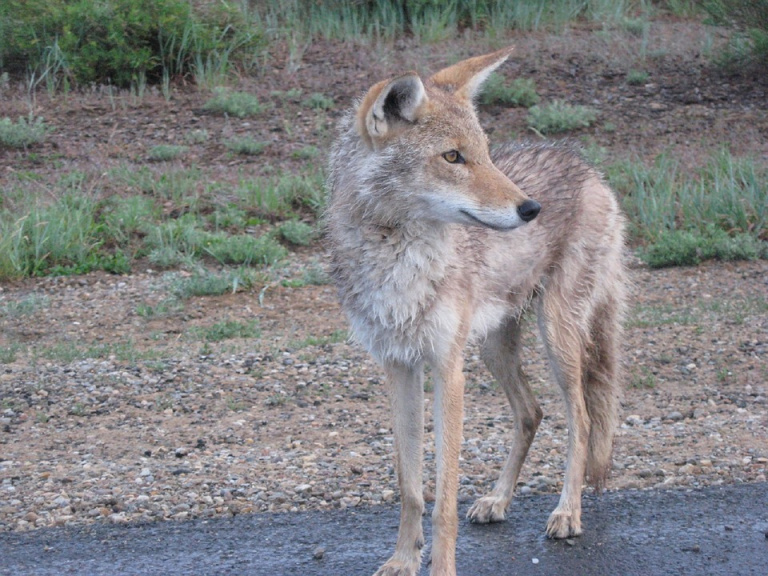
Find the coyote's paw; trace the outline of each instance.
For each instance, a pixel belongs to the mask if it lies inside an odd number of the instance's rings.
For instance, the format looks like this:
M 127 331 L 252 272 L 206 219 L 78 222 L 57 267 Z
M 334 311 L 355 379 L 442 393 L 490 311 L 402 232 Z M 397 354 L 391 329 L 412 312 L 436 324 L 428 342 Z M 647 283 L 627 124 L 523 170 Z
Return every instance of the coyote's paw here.
M 472 506 L 467 513 L 467 517 L 470 522 L 480 524 L 500 522 L 504 521 L 506 517 L 506 509 L 507 503 L 501 498 L 493 496 L 486 496 L 478 499 Z
M 580 518 L 580 511 L 571 511 L 556 509 L 550 516 L 547 524 L 546 533 L 549 538 L 562 539 L 574 536 L 579 536 L 582 532 Z
M 420 565 L 420 559 L 414 560 L 405 560 L 393 557 L 378 569 L 374 576 L 415 576 L 418 574 Z

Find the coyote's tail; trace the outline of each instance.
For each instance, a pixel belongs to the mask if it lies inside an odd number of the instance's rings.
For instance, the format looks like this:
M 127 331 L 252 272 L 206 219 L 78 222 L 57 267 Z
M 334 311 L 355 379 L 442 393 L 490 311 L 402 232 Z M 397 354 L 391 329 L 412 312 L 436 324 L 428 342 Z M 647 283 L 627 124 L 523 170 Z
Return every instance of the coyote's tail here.
M 622 303 L 620 295 L 613 295 L 611 300 L 597 309 L 592 326 L 592 341 L 589 349 L 584 384 L 585 403 L 590 420 L 590 429 L 586 470 L 587 479 L 598 491 L 602 489 L 610 471 L 614 436 L 618 424 L 621 393 L 620 356 Z

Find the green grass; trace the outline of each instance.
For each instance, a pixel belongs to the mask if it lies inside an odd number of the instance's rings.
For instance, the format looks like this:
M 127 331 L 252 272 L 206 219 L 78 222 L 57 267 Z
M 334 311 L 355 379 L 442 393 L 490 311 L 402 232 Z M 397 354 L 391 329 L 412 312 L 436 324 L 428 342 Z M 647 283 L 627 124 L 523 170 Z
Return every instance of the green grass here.
M 224 270 L 220 272 L 215 272 L 204 269 L 199 270 L 188 276 L 183 276 L 175 273 L 165 276 L 168 288 L 172 295 L 183 300 L 198 296 L 221 295 L 227 293 L 234 293 L 241 289 L 248 289 L 257 281 L 264 280 L 255 270 L 243 268 L 238 270 Z
M 539 102 L 539 96 L 536 91 L 533 79 L 520 78 L 516 78 L 512 83 L 508 83 L 503 76 L 497 73 L 493 73 L 483 86 L 480 98 L 480 103 L 487 105 L 493 104 L 514 107 L 522 107 L 529 108 L 535 105 Z
M 291 157 L 295 159 L 306 160 L 310 160 L 315 158 L 319 155 L 320 151 L 316 146 L 312 145 L 308 145 L 301 148 L 297 150 L 292 151 Z
M 752 158 L 736 158 L 725 148 L 714 153 L 704 166 L 692 173 L 683 168 L 675 158 L 668 154 L 659 155 L 651 165 L 635 160 L 627 160 L 608 166 L 606 171 L 609 181 L 619 193 L 624 210 L 629 217 L 631 237 L 646 245 L 641 255 L 649 265 L 656 267 L 694 264 L 712 258 L 727 260 L 752 259 L 768 256 L 768 166 Z
M 223 141 L 223 144 L 227 149 L 236 154 L 241 155 L 252 156 L 261 154 L 269 143 L 268 142 L 258 141 L 251 137 L 241 137 L 239 138 L 234 138 Z
M 333 98 L 325 96 L 321 93 L 314 93 L 301 102 L 302 106 L 316 110 L 330 110 L 335 106 L 335 102 Z
M 87 86 L 93 83 L 129 88 L 142 92 L 147 83 L 162 83 L 166 98 L 171 78 L 192 75 L 197 79 L 204 74 L 222 80 L 233 65 L 242 73 L 255 68 L 254 55 L 266 47 L 267 39 L 255 16 L 246 4 L 191 3 L 184 0 L 105 0 L 99 1 L 26 0 L 0 3 L 0 66 L 14 74 L 27 74 L 51 90 L 59 87 L 68 88 L 71 83 Z
M 205 234 L 202 250 L 222 264 L 239 265 L 257 265 L 267 267 L 278 263 L 287 256 L 287 250 L 268 235 L 263 235 L 259 237 L 255 237 L 248 235 L 228 235 L 220 233 L 216 234 Z
M 214 97 L 204 104 L 203 108 L 213 113 L 237 117 L 242 118 L 255 116 L 260 114 L 264 111 L 264 107 L 258 100 L 257 96 L 244 92 L 233 92 L 224 88 L 218 88 L 214 90 Z
M 6 211 L 0 213 L 0 278 L 43 275 L 58 267 L 65 268 L 92 269 L 98 267 L 98 249 L 102 242 L 99 236 L 96 218 L 96 203 L 92 197 L 80 194 L 67 194 L 51 204 L 45 205 L 38 201 L 26 205 L 20 216 Z
M 242 178 L 239 184 L 219 183 L 205 177 L 199 169 L 179 169 L 126 165 L 97 176 L 79 172 L 65 173 L 53 185 L 32 174 L 18 173 L 4 185 L 0 197 L 0 279 L 57 274 L 77 274 L 99 269 L 118 274 L 128 273 L 137 259 L 147 257 L 153 266 L 164 268 L 184 267 L 191 270 L 204 261 L 236 266 L 271 267 L 287 256 L 287 249 L 276 240 L 281 238 L 297 246 L 308 241 L 311 231 L 292 221 L 319 216 L 324 206 L 325 192 L 322 172 L 315 170 L 297 173 Z M 283 220 L 291 222 L 281 231 Z M 252 232 L 251 226 L 257 227 L 258 234 Z
M 50 306 L 50 301 L 48 296 L 32 293 L 18 300 L 9 301 L 0 307 L 0 317 L 17 318 L 24 316 L 31 316 L 40 310 Z
M 192 337 L 210 342 L 218 342 L 229 339 L 238 338 L 258 338 L 260 334 L 256 321 L 251 321 L 245 323 L 231 320 L 227 320 L 205 327 L 200 327 L 192 330 Z
M 327 335 L 319 336 L 308 336 L 304 339 L 291 342 L 290 347 L 296 350 L 302 349 L 311 346 L 321 347 L 331 344 L 345 342 L 348 338 L 348 333 L 344 330 L 336 330 Z
M 33 118 L 30 114 L 30 118 L 19 117 L 15 123 L 9 117 L 0 118 L 0 147 L 23 149 L 42 142 L 49 131 L 42 117 Z
M 183 311 L 184 307 L 184 303 L 178 298 L 174 296 L 170 296 L 160 301 L 155 305 L 151 305 L 144 302 L 137 305 L 136 310 L 136 314 L 144 318 L 151 318 L 166 317 Z
M 361 41 L 390 40 L 409 33 L 421 43 L 442 41 L 466 29 L 472 29 L 491 38 L 505 37 L 510 29 L 525 30 L 561 30 L 569 23 L 577 19 L 600 22 L 618 22 L 631 15 L 635 7 L 634 3 L 599 0 L 519 0 L 512 2 L 505 0 L 459 0 L 443 3 L 427 0 L 416 2 L 403 2 L 396 0 L 381 0 L 374 2 L 361 2 L 357 0 L 340 0 L 336 2 L 315 2 L 311 0 L 291 0 L 286 2 L 257 4 L 257 10 L 261 21 L 273 23 L 272 29 L 275 37 L 292 37 L 302 39 L 318 37 L 348 41 Z
M 281 238 L 294 245 L 305 246 L 309 245 L 315 239 L 315 228 L 303 222 L 296 220 L 290 220 L 280 225 L 277 230 Z
M 170 161 L 178 159 L 187 153 L 189 147 L 178 145 L 158 145 L 151 148 L 148 153 L 148 159 L 152 161 Z
M 209 137 L 209 132 L 205 129 L 192 129 L 185 134 L 184 139 L 187 144 L 192 145 L 198 144 L 202 144 L 208 141 Z
M 656 387 L 657 382 L 657 378 L 649 368 L 644 366 L 639 369 L 632 369 L 631 375 L 630 386 L 637 389 L 652 389 Z
M 627 84 L 634 86 L 643 85 L 647 83 L 649 79 L 649 75 L 645 70 L 630 69 L 626 76 L 626 80 Z
M 715 63 L 730 72 L 735 72 L 745 68 L 754 68 L 759 71 L 768 66 L 768 0 L 707 0 L 701 4 L 709 17 L 711 23 L 732 27 L 734 31 L 725 47 L 720 53 L 716 54 L 714 59 Z
M 545 135 L 558 134 L 588 127 L 597 119 L 597 113 L 594 109 L 579 105 L 572 105 L 560 100 L 556 100 L 548 104 L 532 106 L 529 110 L 528 122 L 529 126 L 541 134 Z
M 0 346 L 0 364 L 8 364 L 12 363 L 16 360 L 19 347 L 16 343 L 8 346 Z
M 319 215 L 322 211 L 325 202 L 324 175 L 318 171 L 309 171 L 302 173 L 285 173 L 273 176 L 242 179 L 233 191 L 242 205 L 259 213 L 267 214 L 283 218 L 290 218 L 297 209 L 304 207 Z

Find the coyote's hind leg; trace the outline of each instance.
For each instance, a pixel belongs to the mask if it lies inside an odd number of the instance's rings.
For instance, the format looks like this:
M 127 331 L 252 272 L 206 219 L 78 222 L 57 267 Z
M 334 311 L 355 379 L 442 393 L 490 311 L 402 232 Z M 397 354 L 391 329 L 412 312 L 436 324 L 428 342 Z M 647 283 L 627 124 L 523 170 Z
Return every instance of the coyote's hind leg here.
M 499 522 L 505 519 L 506 510 L 512 498 L 520 471 L 542 417 L 542 412 L 531 390 L 526 376 L 521 367 L 521 351 L 520 324 L 517 319 L 510 319 L 501 329 L 489 335 L 482 350 L 483 360 L 506 394 L 513 411 L 515 426 L 511 450 L 499 478 L 491 492 L 477 500 L 468 512 L 467 516 L 471 522 L 480 523 Z

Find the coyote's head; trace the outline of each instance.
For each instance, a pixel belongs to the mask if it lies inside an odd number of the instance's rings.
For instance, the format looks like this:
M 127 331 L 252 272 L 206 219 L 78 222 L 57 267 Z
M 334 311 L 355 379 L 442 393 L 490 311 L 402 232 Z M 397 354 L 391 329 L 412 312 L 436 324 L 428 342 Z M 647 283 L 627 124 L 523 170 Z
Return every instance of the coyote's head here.
M 487 137 L 480 125 L 473 104 L 473 99 L 490 73 L 506 60 L 512 50 L 508 49 L 469 59 L 439 71 L 424 82 L 414 71 L 374 85 L 363 98 L 356 112 L 355 127 L 366 148 L 370 161 L 365 163 L 374 188 L 388 196 L 386 203 L 396 211 L 395 205 L 407 205 L 410 217 L 481 226 L 499 230 L 510 230 L 534 219 L 540 211 L 540 205 L 529 198 L 491 162 Z

